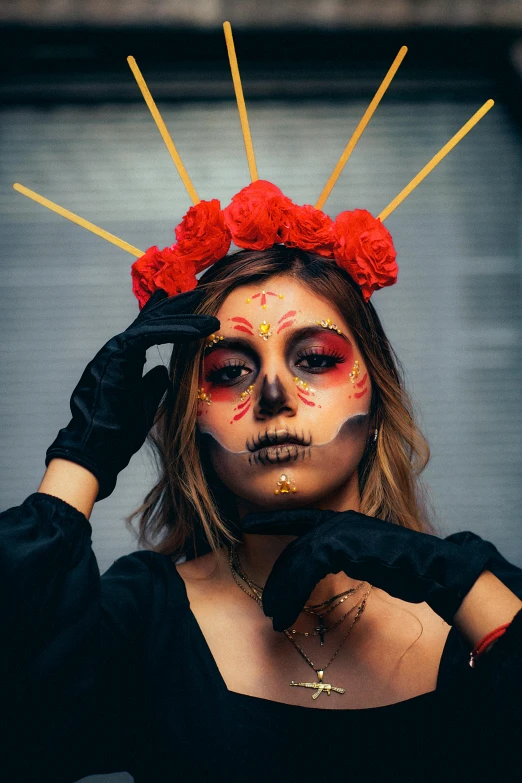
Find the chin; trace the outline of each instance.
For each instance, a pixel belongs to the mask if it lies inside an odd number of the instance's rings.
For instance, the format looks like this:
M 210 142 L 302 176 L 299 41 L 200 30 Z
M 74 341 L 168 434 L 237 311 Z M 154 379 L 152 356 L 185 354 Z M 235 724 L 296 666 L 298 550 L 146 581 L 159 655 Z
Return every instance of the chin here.
M 248 486 L 234 487 L 229 485 L 229 489 L 247 503 L 259 508 L 267 510 L 290 509 L 320 505 L 324 504 L 329 505 L 335 500 L 337 505 L 340 498 L 351 496 L 351 489 L 354 483 L 358 485 L 356 472 L 336 477 L 317 476 L 317 472 L 312 476 L 301 475 L 303 471 L 287 469 L 283 466 L 279 466 L 277 472 L 274 477 L 263 476 L 255 480 L 249 481 Z

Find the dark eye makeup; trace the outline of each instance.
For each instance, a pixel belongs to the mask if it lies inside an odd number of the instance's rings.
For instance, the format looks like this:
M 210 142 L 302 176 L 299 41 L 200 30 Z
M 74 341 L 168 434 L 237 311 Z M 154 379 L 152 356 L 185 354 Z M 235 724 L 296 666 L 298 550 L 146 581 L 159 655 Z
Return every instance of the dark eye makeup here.
M 237 358 L 230 358 L 217 363 L 208 370 L 205 376 L 205 380 L 214 384 L 231 385 L 246 377 L 251 374 L 252 370 L 250 369 L 245 361 Z
M 303 372 L 314 374 L 322 374 L 345 362 L 347 357 L 333 349 L 322 346 L 315 346 L 297 351 L 293 366 Z M 216 385 L 231 386 L 243 381 L 255 371 L 245 360 L 237 358 L 229 358 L 217 362 L 206 371 L 205 380 Z
M 295 366 L 305 371 L 315 374 L 319 374 L 333 368 L 338 364 L 344 363 L 347 359 L 344 355 L 334 349 L 323 346 L 314 346 L 309 348 L 297 351 L 297 358 Z

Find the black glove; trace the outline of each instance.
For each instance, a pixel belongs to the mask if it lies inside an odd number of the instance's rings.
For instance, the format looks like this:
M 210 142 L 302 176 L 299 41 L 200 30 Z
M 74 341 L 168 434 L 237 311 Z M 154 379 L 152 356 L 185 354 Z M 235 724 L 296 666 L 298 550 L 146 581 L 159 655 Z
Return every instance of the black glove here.
M 482 572 L 487 568 L 494 549 L 490 543 L 471 533 L 463 546 L 446 540 L 352 511 L 336 512 L 310 509 L 249 514 L 241 521 L 244 534 L 295 535 L 300 536 L 286 547 L 274 564 L 263 591 L 263 607 L 265 614 L 273 619 L 274 630 L 282 631 L 294 623 L 317 583 L 329 574 L 343 571 L 352 578 L 366 581 L 396 597 L 412 603 L 425 602 L 448 623 L 452 625 L 454 617 L 464 598 Z
M 168 387 L 168 370 L 163 366 L 155 367 L 142 377 L 147 347 L 168 343 L 181 343 L 204 337 L 219 329 L 219 322 L 215 317 L 192 314 L 201 299 L 203 293 L 198 289 L 169 298 L 164 290 L 158 289 L 149 300 L 133 323 L 123 332 L 109 340 L 86 367 L 71 397 L 70 404 L 72 418 L 67 427 L 59 431 L 58 436 L 46 452 L 46 467 L 53 458 L 63 458 L 81 465 L 93 473 L 99 482 L 98 501 L 110 495 L 115 486 L 118 473 L 127 466 L 133 454 L 141 448 L 152 425 L 160 401 Z

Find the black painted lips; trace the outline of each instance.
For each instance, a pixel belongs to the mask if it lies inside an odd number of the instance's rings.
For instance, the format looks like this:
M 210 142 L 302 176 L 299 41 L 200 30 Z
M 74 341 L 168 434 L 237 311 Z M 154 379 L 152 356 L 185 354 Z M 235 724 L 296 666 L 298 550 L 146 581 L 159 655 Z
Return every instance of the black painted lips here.
M 311 436 L 306 436 L 303 432 L 299 433 L 286 430 L 265 431 L 247 442 L 247 448 L 251 453 L 249 459 L 250 464 L 272 464 L 292 462 L 310 455 Z

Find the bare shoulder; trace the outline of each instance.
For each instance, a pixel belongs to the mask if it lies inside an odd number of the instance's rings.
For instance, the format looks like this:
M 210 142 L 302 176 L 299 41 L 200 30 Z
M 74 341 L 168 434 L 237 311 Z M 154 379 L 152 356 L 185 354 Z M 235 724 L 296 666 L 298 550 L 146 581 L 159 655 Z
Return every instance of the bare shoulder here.
M 195 559 L 176 564 L 177 571 L 185 581 L 196 582 L 201 580 L 202 586 L 207 584 L 210 588 L 210 582 L 215 583 L 215 580 L 223 577 L 223 554 L 220 549 L 217 553 L 210 552 Z

